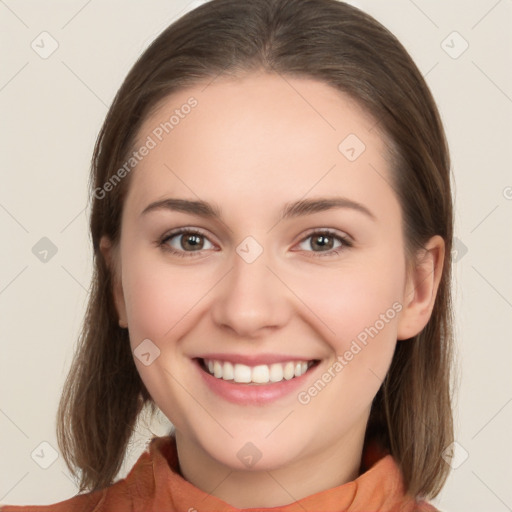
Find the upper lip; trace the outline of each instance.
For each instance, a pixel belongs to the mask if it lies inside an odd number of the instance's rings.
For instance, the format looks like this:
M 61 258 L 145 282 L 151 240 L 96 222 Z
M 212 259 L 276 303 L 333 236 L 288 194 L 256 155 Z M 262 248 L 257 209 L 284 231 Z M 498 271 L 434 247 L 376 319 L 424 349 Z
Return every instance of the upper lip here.
M 252 354 L 248 355 L 227 353 L 213 353 L 209 354 L 205 354 L 195 357 L 201 359 L 224 361 L 230 362 L 236 364 L 243 364 L 248 366 L 267 365 L 275 363 L 283 363 L 291 361 L 306 361 L 318 360 L 315 358 L 285 354 Z

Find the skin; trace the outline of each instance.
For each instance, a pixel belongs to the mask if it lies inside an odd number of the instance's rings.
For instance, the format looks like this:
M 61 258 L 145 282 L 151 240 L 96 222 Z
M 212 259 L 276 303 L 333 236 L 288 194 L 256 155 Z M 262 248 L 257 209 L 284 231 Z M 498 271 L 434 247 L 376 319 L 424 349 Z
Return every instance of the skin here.
M 199 103 L 134 169 L 123 210 L 120 243 L 115 246 L 105 237 L 101 248 L 109 265 L 115 262 L 118 273 L 114 293 L 120 324 L 128 327 L 132 349 L 148 338 L 160 349 L 160 355 L 147 367 L 134 357 L 140 375 L 155 402 L 175 426 L 181 473 L 190 483 L 238 508 L 275 507 L 336 486 L 357 478 L 370 406 L 390 365 L 395 345 L 420 332 L 430 317 L 442 270 L 444 243 L 439 236 L 431 238 L 408 272 L 402 228 L 401 208 L 392 188 L 385 141 L 375 128 L 376 122 L 344 94 L 319 81 L 254 72 L 241 78 L 220 80 L 174 93 L 144 123 L 137 138 L 141 142 L 192 95 Z M 396 302 L 403 308 L 306 406 L 298 402 L 296 392 L 267 405 L 237 405 L 220 398 L 206 387 L 191 359 L 203 353 L 222 352 L 242 354 L 267 353 L 292 354 L 301 359 L 320 359 L 317 378 L 345 353 L 359 333 L 377 321 Z M 365 206 L 375 218 L 350 208 L 337 208 L 279 221 L 279 213 L 284 204 L 306 198 L 342 196 Z M 170 197 L 211 202 L 221 207 L 222 220 L 162 209 L 140 214 L 150 203 Z M 172 228 L 199 228 L 205 235 L 200 253 L 181 243 L 179 235 L 166 244 L 188 254 L 179 258 L 157 244 Z M 329 228 L 352 241 L 351 248 L 333 238 L 335 253 L 312 244 L 311 232 Z M 352 163 L 337 149 L 341 141 L 351 132 L 364 142 L 366 150 Z M 249 265 L 235 249 L 249 235 L 263 248 L 263 253 Z M 247 442 L 253 443 L 263 456 L 249 469 L 236 455 Z M 311 376 L 301 391 L 314 384 Z

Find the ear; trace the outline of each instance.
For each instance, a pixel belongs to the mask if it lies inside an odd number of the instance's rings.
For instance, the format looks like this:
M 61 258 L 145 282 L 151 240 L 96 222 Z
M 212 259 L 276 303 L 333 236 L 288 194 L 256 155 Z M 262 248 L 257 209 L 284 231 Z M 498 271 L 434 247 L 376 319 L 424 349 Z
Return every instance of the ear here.
M 113 296 L 115 305 L 119 319 L 119 327 L 126 328 L 128 327 L 125 302 L 120 273 L 120 266 L 118 262 L 118 254 L 110 239 L 106 236 L 102 236 L 100 240 L 100 250 L 111 273 L 113 286 Z
M 397 339 L 402 340 L 412 338 L 422 330 L 430 319 L 442 274 L 445 251 L 445 244 L 443 238 L 437 235 L 430 239 L 426 245 L 417 252 L 416 261 L 412 262 L 409 269 L 404 293 L 403 308 L 398 324 Z

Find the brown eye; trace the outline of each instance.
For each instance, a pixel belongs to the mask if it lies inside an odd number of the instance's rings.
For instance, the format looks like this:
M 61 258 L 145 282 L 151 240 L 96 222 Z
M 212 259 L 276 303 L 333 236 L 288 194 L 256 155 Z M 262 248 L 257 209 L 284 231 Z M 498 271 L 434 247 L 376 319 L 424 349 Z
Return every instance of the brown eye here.
M 327 249 L 328 250 L 333 248 L 334 244 L 334 236 L 321 234 L 311 237 L 310 247 L 314 250 L 318 249 L 321 250 Z
M 338 254 L 337 248 L 342 250 L 352 246 L 352 245 L 348 239 L 340 235 L 335 234 L 328 231 L 319 231 L 311 234 L 302 240 L 299 246 L 302 250 L 309 252 L 320 253 L 319 255 L 323 255 Z
M 199 232 L 188 230 L 183 230 L 169 235 L 162 240 L 161 244 L 172 252 L 181 254 L 185 253 L 196 252 L 213 248 L 213 244 L 208 240 L 206 236 Z
M 189 234 L 185 235 L 180 235 L 181 240 L 180 243 L 181 247 L 185 250 L 199 250 L 203 248 L 204 244 L 204 239 L 201 235 L 193 234 Z

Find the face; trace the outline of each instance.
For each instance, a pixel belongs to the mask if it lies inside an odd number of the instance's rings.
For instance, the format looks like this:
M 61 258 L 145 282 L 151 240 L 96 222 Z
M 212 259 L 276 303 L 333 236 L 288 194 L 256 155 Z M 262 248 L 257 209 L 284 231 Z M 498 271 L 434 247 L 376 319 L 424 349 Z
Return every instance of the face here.
M 274 469 L 310 459 L 321 453 L 338 453 L 362 441 L 372 401 L 390 365 L 396 342 L 410 321 L 406 316 L 407 280 L 400 206 L 393 190 L 386 144 L 375 127 L 376 123 L 345 95 L 321 82 L 255 72 L 241 79 L 221 80 L 180 91 L 167 98 L 139 131 L 136 148 L 146 145 L 133 172 L 123 211 L 120 244 L 118 248 L 119 282 L 115 295 L 120 318 L 127 323 L 135 362 L 148 392 L 182 437 L 211 460 L 234 469 L 249 469 L 254 458 L 259 469 Z

